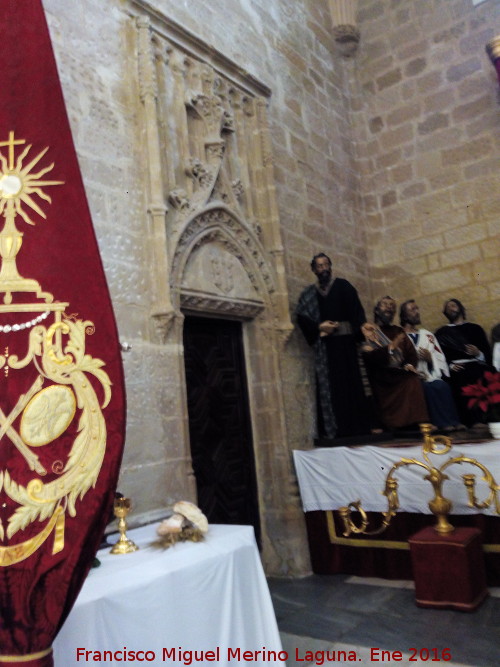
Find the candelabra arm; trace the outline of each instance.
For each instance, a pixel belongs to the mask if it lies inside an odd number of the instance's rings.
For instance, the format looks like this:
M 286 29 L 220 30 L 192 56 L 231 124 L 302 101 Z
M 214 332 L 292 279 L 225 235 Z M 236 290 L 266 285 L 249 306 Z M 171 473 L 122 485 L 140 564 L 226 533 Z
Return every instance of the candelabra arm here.
M 451 439 L 447 436 L 439 435 L 431 436 L 432 426 L 433 425 L 425 423 L 420 424 L 420 429 L 423 435 L 424 440 L 422 450 L 424 458 L 430 464 L 428 456 L 429 453 L 440 455 L 447 453 L 451 448 Z
M 393 470 L 403 467 L 411 465 L 417 465 L 425 469 L 430 472 L 432 468 L 431 466 L 415 459 L 409 459 L 403 458 L 393 466 L 391 470 L 388 475 L 388 479 L 391 475 Z
M 490 507 L 494 502 L 496 513 L 500 515 L 500 500 L 498 494 L 500 487 L 489 470 L 481 463 L 475 459 L 463 456 L 459 456 L 450 459 L 440 468 L 443 470 L 453 464 L 457 464 L 468 463 L 477 467 L 483 472 L 483 481 L 488 485 L 490 492 L 487 498 L 483 502 L 478 502 L 475 493 L 475 475 L 471 473 L 462 475 L 462 478 L 466 487 L 469 501 L 468 505 L 477 509 L 484 509 Z
M 432 425 L 428 424 L 419 424 L 424 438 L 422 450 L 425 462 L 414 459 L 403 458 L 393 465 L 386 477 L 385 487 L 381 494 L 386 496 L 388 504 L 388 510 L 381 513 L 383 518 L 381 526 L 372 532 L 367 530 L 369 523 L 367 513 L 362 509 L 360 500 L 343 507 L 338 510 L 344 524 L 344 537 L 352 534 L 377 535 L 384 531 L 389 525 L 399 506 L 398 489 L 398 481 L 392 476 L 399 468 L 412 465 L 420 466 L 426 470 L 427 474 L 424 479 L 430 482 L 434 491 L 434 496 L 428 503 L 429 508 L 435 516 L 437 521 L 434 527 L 438 533 L 445 534 L 452 532 L 455 528 L 448 522 L 448 515 L 451 511 L 453 506 L 451 501 L 443 496 L 442 489 L 444 482 L 450 478 L 443 472 L 450 466 L 456 464 L 468 463 L 479 468 L 483 473 L 483 479 L 491 490 L 486 500 L 479 502 L 476 497 L 475 490 L 475 475 L 471 473 L 462 476 L 467 492 L 469 506 L 479 509 L 485 509 L 494 503 L 497 514 L 500 514 L 499 486 L 490 472 L 485 466 L 475 459 L 460 455 L 449 459 L 439 468 L 435 467 L 430 460 L 429 455 L 441 455 L 447 453 L 451 448 L 451 439 L 446 436 L 431 436 Z M 358 527 L 351 517 L 351 509 L 361 514 L 361 522 Z
M 475 474 L 463 474 L 462 478 L 466 487 L 468 498 L 468 507 L 476 507 L 477 500 L 475 494 Z
M 369 524 L 369 520 L 367 514 L 361 506 L 361 501 L 352 502 L 347 506 L 339 507 L 338 512 L 344 524 L 343 536 L 347 537 L 352 534 L 361 534 L 369 536 L 373 536 L 383 533 L 390 524 L 392 518 L 397 513 L 391 507 L 391 503 L 388 497 L 389 503 L 389 508 L 387 512 L 382 512 L 382 523 L 377 529 L 370 531 L 367 530 Z M 357 526 L 351 516 L 351 509 L 361 514 L 361 525 Z
M 369 536 L 374 536 L 380 534 L 386 530 L 399 507 L 398 486 L 398 481 L 393 477 L 393 473 L 401 467 L 409 465 L 419 465 L 429 471 L 432 470 L 425 464 L 416 460 L 403 458 L 392 466 L 386 477 L 385 487 L 382 493 L 387 499 L 388 505 L 387 511 L 381 513 L 382 517 L 382 522 L 379 527 L 371 531 L 367 530 L 369 524 L 369 520 L 367 514 L 361 506 L 361 500 L 350 503 L 346 506 L 341 507 L 338 511 L 344 525 L 344 531 L 343 535 L 346 537 L 352 534 L 363 534 Z M 351 509 L 361 514 L 361 523 L 358 527 L 351 516 Z

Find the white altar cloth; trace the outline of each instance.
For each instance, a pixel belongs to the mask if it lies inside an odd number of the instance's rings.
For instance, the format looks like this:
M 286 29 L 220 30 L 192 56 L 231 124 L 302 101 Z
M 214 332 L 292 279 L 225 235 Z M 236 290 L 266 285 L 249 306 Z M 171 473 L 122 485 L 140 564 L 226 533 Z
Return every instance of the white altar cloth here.
M 92 655 L 77 659 L 77 648 L 91 651 L 148 651 L 155 654 L 155 660 L 129 661 L 132 665 L 185 665 L 188 655 L 180 655 L 179 651 L 219 651 L 219 660 L 213 661 L 209 652 L 203 662 L 193 660 L 192 665 L 237 665 L 237 649 L 244 651 L 281 650 L 281 643 L 269 591 L 251 526 L 210 525 L 205 541 L 179 543 L 165 551 L 153 549 L 147 545 L 155 539 L 156 524 L 128 531 L 127 536 L 141 548 L 138 552 L 122 555 L 111 555 L 108 548 L 97 553 L 102 566 L 91 570 L 69 616 L 54 643 L 55 667 L 78 667 L 92 665 L 120 666 L 127 663 L 119 653 L 116 660 L 95 661 Z M 166 660 L 162 649 L 177 649 Z M 256 659 L 251 665 L 270 665 L 269 661 Z
M 293 454 L 304 512 L 319 510 L 335 510 L 359 499 L 365 511 L 387 511 L 387 499 L 382 495 L 386 477 L 392 465 L 402 458 L 413 458 L 423 462 L 422 445 L 388 448 L 367 445 L 359 448 L 340 447 L 322 448 L 306 451 L 295 450 Z M 398 493 L 401 512 L 430 513 L 428 502 L 433 496 L 432 485 L 423 478 L 427 473 L 422 467 L 414 465 L 398 469 L 393 476 L 399 481 Z M 443 495 L 453 502 L 452 514 L 475 514 L 479 511 L 496 516 L 494 508 L 479 510 L 467 505 L 468 499 L 461 475 L 473 472 L 476 476 L 476 496 L 479 501 L 486 499 L 489 493 L 487 485 L 481 481 L 482 471 L 475 466 L 467 464 L 449 466 L 445 472 L 451 478 L 443 483 Z M 460 454 L 477 460 L 488 468 L 498 483 L 500 483 L 500 440 L 478 444 L 456 444 L 445 455 L 430 455 L 431 463 L 438 468 L 449 458 Z

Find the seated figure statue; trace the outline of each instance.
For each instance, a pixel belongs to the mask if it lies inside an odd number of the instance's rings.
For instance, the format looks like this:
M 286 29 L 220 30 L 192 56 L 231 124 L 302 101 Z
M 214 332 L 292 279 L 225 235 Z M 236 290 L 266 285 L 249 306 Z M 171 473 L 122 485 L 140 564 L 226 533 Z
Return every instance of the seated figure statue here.
M 421 327 L 421 320 L 419 306 L 413 298 L 403 303 L 400 307 L 400 324 L 415 347 L 418 357 L 418 364 L 417 369 L 423 382 L 423 386 L 431 421 L 438 429 L 447 432 L 458 430 L 465 430 L 465 426 L 461 424 L 450 387 L 443 378 L 448 378 L 450 374 L 448 364 L 436 338 L 431 332 Z
M 454 397 L 461 421 L 468 427 L 481 427 L 482 416 L 478 408 L 468 408 L 468 398 L 462 394 L 462 387 L 477 382 L 483 375 L 485 371 L 494 371 L 491 361 L 491 349 L 486 334 L 480 325 L 467 321 L 465 308 L 459 300 L 454 298 L 446 301 L 442 312 L 448 320 L 448 324 L 439 328 L 435 333 L 437 339 L 444 353 L 450 369 L 450 382 Z
M 418 357 L 415 348 L 402 328 L 392 324 L 396 311 L 396 303 L 392 297 L 386 296 L 379 300 L 374 309 L 375 324 L 366 323 L 362 328 L 365 338 L 362 350 L 369 379 L 381 421 L 384 427 L 390 430 L 407 428 L 429 420 L 424 393 L 417 371 Z

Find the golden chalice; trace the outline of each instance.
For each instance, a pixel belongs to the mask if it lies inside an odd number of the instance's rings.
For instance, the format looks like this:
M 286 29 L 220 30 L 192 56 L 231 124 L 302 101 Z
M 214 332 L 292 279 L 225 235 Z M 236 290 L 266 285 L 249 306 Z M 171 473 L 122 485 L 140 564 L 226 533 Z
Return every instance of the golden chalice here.
M 120 554 L 131 553 L 135 551 L 139 548 L 133 541 L 127 538 L 126 533 L 127 528 L 126 517 L 130 511 L 131 507 L 131 502 L 129 498 L 120 497 L 122 498 L 116 498 L 114 502 L 114 514 L 119 519 L 118 524 L 120 535 L 119 539 L 109 552 L 112 554 Z

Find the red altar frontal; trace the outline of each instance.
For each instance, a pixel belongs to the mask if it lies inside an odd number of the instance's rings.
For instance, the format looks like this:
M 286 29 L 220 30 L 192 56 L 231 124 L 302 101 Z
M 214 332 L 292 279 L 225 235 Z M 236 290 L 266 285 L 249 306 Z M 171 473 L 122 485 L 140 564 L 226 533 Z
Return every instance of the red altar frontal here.
M 393 465 L 402 458 L 421 457 L 421 446 L 386 447 L 365 446 L 357 448 L 342 447 L 293 452 L 305 516 L 312 567 L 315 574 L 334 574 L 339 573 L 390 579 L 414 579 L 409 540 L 423 530 L 432 527 L 436 522 L 427 505 L 432 496 L 432 489 L 419 470 L 398 471 L 400 508 L 385 531 L 375 536 L 356 534 L 344 536 L 345 526 L 337 509 L 359 500 L 366 511 L 370 530 L 376 529 L 382 522 L 382 512 L 387 510 L 387 501 L 383 494 L 385 477 Z M 494 586 L 500 586 L 500 519 L 491 508 L 481 512 L 468 506 L 462 475 L 471 471 L 465 463 L 448 470 L 449 478 L 445 483 L 442 493 L 454 503 L 449 521 L 457 528 L 478 529 L 482 544 L 481 551 L 487 583 Z M 454 445 L 447 456 L 467 455 L 487 466 L 496 479 L 500 479 L 500 440 L 487 443 Z M 488 489 L 483 490 L 479 474 L 477 493 L 481 500 L 488 495 Z M 359 526 L 361 518 L 353 511 L 352 517 Z
M 306 512 L 305 517 L 313 572 L 317 574 L 336 574 L 340 573 L 370 577 L 378 577 L 388 579 L 413 579 L 413 574 L 409 539 L 420 531 L 434 525 L 434 518 L 429 515 L 400 512 L 393 520 L 392 524 L 385 533 L 376 537 L 360 536 L 343 537 L 343 523 L 337 512 L 329 510 Z M 500 518 L 488 517 L 477 515 L 454 515 L 451 520 L 456 526 L 480 529 L 482 537 L 482 547 L 487 583 L 491 586 L 500 586 Z M 380 517 L 379 513 L 367 513 L 372 525 L 379 525 Z

